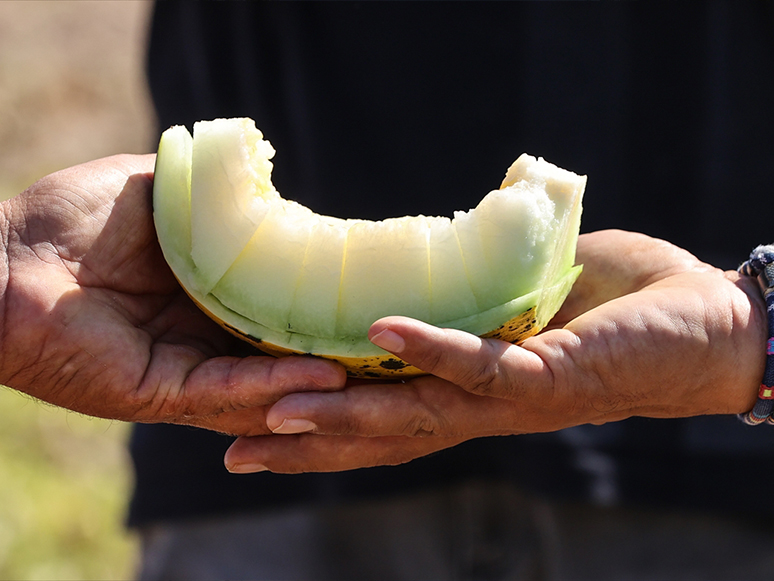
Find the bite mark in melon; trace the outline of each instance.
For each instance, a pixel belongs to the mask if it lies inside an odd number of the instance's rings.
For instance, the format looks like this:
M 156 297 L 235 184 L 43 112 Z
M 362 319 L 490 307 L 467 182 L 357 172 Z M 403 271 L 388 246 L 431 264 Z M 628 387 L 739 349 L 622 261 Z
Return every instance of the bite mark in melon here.
M 500 188 L 487 194 L 474 209 L 447 217 L 408 216 L 380 221 L 346 220 L 317 214 L 295 202 L 282 198 L 271 183 L 273 149 L 250 119 L 240 118 L 198 122 L 192 136 L 185 127 L 175 126 L 164 132 L 159 145 L 154 186 L 154 218 L 163 254 L 185 290 L 202 309 L 226 329 L 273 355 L 311 354 L 340 361 L 351 375 L 365 377 L 412 375 L 422 372 L 368 342 L 367 333 L 372 322 L 386 315 L 407 315 L 441 327 L 454 328 L 515 343 L 539 332 L 559 309 L 581 269 L 574 262 L 586 178 L 525 154 L 512 163 Z

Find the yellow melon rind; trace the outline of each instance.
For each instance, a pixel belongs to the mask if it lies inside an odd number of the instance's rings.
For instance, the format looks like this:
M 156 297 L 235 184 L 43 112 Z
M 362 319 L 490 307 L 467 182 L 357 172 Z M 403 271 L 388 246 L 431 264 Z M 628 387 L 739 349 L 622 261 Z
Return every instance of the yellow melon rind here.
M 349 356 L 296 350 L 274 344 L 258 337 L 253 336 L 226 322 L 210 311 L 193 297 L 191 297 L 200 309 L 204 311 L 223 328 L 237 337 L 251 344 L 267 354 L 278 357 L 296 355 L 315 356 L 335 361 L 342 365 L 350 377 L 361 378 L 395 378 L 416 376 L 426 374 L 422 370 L 389 353 L 353 357 Z M 492 331 L 482 334 L 482 338 L 495 339 L 517 344 L 537 334 L 543 327 L 539 322 L 540 307 L 536 305 L 519 314 Z

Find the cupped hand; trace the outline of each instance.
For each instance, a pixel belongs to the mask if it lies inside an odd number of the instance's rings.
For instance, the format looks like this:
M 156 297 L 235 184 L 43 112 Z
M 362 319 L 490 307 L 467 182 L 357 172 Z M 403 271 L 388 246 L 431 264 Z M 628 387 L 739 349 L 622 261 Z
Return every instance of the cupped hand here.
M 246 347 L 206 317 L 189 300 L 166 265 L 157 242 L 152 217 L 152 174 L 155 156 L 124 156 L 94 161 L 47 176 L 20 195 L 3 203 L 0 226 L 6 263 L 0 266 L 2 288 L 0 382 L 51 403 L 93 416 L 139 422 L 167 422 L 199 426 L 233 434 L 266 434 L 265 407 L 291 391 L 336 389 L 344 385 L 344 371 L 331 362 L 299 357 L 279 360 L 246 352 Z
M 639 234 L 617 231 L 603 231 L 580 236 L 577 259 L 585 268 L 564 305 L 547 330 L 517 346 L 494 340 L 481 339 L 460 331 L 441 329 L 399 316 L 376 321 L 369 332 L 372 341 L 429 374 L 402 383 L 356 384 L 336 393 L 301 393 L 288 395 L 272 406 L 267 415 L 267 425 L 280 436 L 240 438 L 227 453 L 226 463 L 231 471 L 244 472 L 265 468 L 279 472 L 345 470 L 365 466 L 402 463 L 475 437 L 552 431 L 585 423 L 599 424 L 635 416 L 666 418 L 745 412 L 753 406 L 765 363 L 766 309 L 755 281 L 713 268 L 671 244 Z

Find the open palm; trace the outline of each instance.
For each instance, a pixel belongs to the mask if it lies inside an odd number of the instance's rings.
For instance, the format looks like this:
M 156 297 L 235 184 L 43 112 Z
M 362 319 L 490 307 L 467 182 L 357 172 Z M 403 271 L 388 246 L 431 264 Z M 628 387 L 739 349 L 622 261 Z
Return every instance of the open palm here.
M 51 403 L 94 416 L 131 421 L 184 423 L 235 434 L 266 434 L 265 406 L 292 390 L 339 388 L 344 383 L 344 372 L 332 363 L 306 358 L 277 359 L 255 355 L 202 314 L 187 297 L 167 267 L 157 243 L 152 218 L 152 175 L 154 156 L 121 156 L 99 160 L 46 176 L 22 194 L 3 204 L 2 231 L 7 259 L 3 269 L 2 346 L 0 353 L 0 382 Z
M 290 394 L 271 407 L 266 424 L 284 437 L 240 438 L 231 448 L 225 461 L 233 471 L 247 471 L 257 465 L 281 472 L 348 469 L 363 466 L 401 463 L 474 437 L 551 431 L 584 423 L 603 423 L 633 416 L 670 417 L 744 412 L 752 408 L 763 373 L 766 335 L 765 307 L 755 282 L 714 268 L 671 244 L 639 234 L 605 230 L 580 237 L 577 259 L 585 268 L 564 305 L 546 331 L 515 346 L 495 340 L 484 340 L 459 331 L 439 329 L 401 316 L 382 319 L 371 326 L 371 340 L 430 374 L 400 384 L 354 384 L 342 392 Z

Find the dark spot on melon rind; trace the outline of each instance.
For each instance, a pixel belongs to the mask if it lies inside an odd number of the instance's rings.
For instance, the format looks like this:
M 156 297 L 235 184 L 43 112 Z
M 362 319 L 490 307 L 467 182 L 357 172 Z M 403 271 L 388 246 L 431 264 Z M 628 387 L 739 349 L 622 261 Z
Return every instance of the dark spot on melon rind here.
M 263 343 L 263 339 L 256 337 L 246 333 L 235 327 L 227 323 L 223 322 L 222 324 L 226 329 L 230 331 L 237 336 L 242 337 L 247 339 L 255 344 Z
M 535 316 L 536 308 L 533 307 L 514 318 L 503 324 L 503 326 L 484 335 L 484 337 L 507 341 L 513 343 L 518 343 L 533 335 L 536 328 L 537 321 Z
M 380 362 L 379 365 L 381 367 L 388 370 L 400 370 L 405 368 L 410 365 L 399 359 L 394 358 L 390 358 Z

